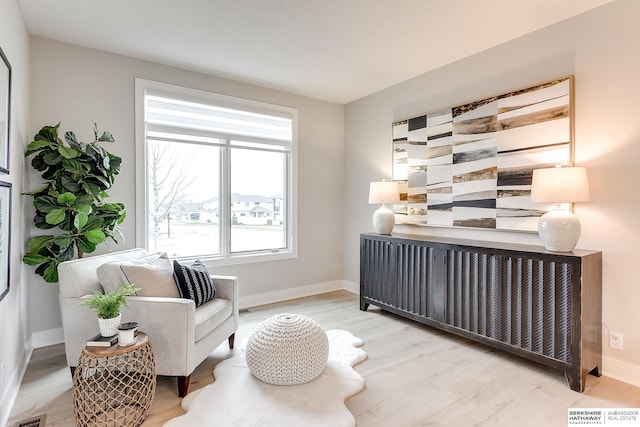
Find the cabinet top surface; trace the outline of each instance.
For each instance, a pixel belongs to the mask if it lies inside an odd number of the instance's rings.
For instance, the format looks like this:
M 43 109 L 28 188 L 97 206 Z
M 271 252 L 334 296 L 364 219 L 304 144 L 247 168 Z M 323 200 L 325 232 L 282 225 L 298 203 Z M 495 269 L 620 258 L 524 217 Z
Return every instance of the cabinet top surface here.
M 399 242 L 409 240 L 421 242 L 427 242 L 444 245 L 453 245 L 461 247 L 484 248 L 509 251 L 535 253 L 560 256 L 568 256 L 581 257 L 594 254 L 599 254 L 600 251 L 576 249 L 570 252 L 555 252 L 546 250 L 544 247 L 540 246 L 510 243 L 482 241 L 467 239 L 441 237 L 420 235 L 397 233 L 390 235 L 383 235 L 375 233 L 364 233 L 360 236 L 370 237 Z

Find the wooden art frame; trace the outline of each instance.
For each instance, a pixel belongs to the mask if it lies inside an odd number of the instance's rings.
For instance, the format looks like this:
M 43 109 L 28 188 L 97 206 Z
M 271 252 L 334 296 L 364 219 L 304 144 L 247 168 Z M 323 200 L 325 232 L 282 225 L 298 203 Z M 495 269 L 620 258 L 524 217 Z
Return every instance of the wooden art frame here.
M 2 60 L 0 63 L 0 173 L 9 173 L 9 149 L 11 106 L 11 94 L 12 68 L 5 54 L 0 47 L 0 56 Z
M 523 231 L 536 231 L 539 217 L 552 207 L 548 204 L 534 203 L 529 199 L 533 169 L 563 165 L 572 165 L 574 116 L 573 75 L 519 90 L 393 123 L 393 179 L 401 182 L 403 202 L 395 207 L 397 222 L 424 225 Z

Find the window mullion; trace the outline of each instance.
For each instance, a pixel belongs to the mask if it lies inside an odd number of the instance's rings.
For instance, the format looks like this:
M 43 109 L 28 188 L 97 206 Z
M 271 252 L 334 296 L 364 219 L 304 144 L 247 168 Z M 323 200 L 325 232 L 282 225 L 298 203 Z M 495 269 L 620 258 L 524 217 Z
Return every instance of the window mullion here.
M 221 164 L 219 169 L 221 174 L 220 181 L 220 185 L 221 203 L 220 210 L 223 214 L 220 221 L 220 240 L 221 252 L 224 258 L 229 256 L 231 252 L 231 225 L 232 221 L 231 214 L 231 184 L 230 179 L 231 173 L 229 140 L 225 140 L 225 145 L 221 148 L 222 152 L 220 159 Z

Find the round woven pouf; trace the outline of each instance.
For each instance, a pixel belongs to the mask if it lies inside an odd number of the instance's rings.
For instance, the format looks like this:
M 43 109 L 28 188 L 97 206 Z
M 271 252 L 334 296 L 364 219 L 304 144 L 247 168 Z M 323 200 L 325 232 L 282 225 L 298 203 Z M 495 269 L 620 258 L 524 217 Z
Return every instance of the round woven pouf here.
M 248 339 L 246 347 L 246 362 L 252 374 L 261 381 L 275 385 L 291 385 L 309 382 L 319 376 L 326 366 L 329 352 L 328 338 L 326 334 L 315 321 L 308 317 L 297 314 L 279 314 L 268 319 L 261 323 Z

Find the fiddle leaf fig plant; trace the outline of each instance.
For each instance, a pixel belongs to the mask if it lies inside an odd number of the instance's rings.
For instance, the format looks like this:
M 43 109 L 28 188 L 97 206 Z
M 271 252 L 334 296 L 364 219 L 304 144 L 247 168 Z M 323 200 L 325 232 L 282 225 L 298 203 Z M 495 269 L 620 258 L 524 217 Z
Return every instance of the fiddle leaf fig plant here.
M 108 130 L 100 134 L 94 122 L 94 141 L 90 143 L 79 142 L 72 130 L 65 132 L 63 142 L 58 136 L 60 123 L 54 126 L 44 126 L 27 147 L 25 157 L 32 156 L 31 166 L 40 173 L 45 182 L 41 188 L 24 194 L 32 196 L 35 209 L 34 226 L 43 230 L 57 229 L 57 233 L 31 237 L 27 243 L 27 251 L 23 257 L 23 262 L 36 267 L 35 272 L 47 282 L 58 282 L 57 267 L 59 263 L 96 250 L 98 244 L 124 240 L 119 227 L 127 214 L 123 203 L 109 203 L 104 200 L 110 195 L 105 191 L 112 187 L 115 177 L 120 172 L 121 158 L 110 153 L 98 143 L 115 141 Z

